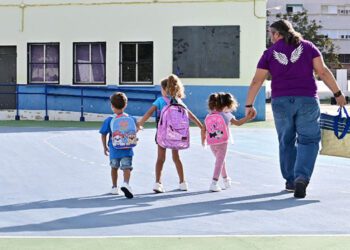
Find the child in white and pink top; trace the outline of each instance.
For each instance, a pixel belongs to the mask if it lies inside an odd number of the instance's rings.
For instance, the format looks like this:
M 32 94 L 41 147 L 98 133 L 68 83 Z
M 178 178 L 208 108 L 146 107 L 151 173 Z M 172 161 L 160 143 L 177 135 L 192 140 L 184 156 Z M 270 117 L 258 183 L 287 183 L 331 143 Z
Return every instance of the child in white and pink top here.
M 234 125 L 239 126 L 245 123 L 249 120 L 253 118 L 254 113 L 250 113 L 244 118 L 237 120 L 232 112 L 236 110 L 238 106 L 236 99 L 229 93 L 214 93 L 209 96 L 208 105 L 210 111 L 205 120 L 206 130 L 206 143 L 208 144 L 216 159 L 213 177 L 209 190 L 213 192 L 217 192 L 222 190 L 218 183 L 220 175 L 222 176 L 225 189 L 231 187 L 231 179 L 227 173 L 225 160 L 230 139 L 231 139 L 229 126 Z

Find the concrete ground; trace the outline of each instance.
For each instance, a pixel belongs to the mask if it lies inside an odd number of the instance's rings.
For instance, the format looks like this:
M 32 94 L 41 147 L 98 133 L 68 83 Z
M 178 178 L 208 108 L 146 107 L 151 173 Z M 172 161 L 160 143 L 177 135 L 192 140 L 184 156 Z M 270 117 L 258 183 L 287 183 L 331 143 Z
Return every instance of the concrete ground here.
M 22 128 L 0 127 L 0 236 L 151 236 L 172 235 L 181 236 L 196 235 L 200 236 L 217 235 L 337 235 L 350 233 L 350 177 L 350 159 L 319 156 L 306 199 L 297 200 L 283 190 L 285 181 L 281 178 L 278 163 L 278 150 L 276 134 L 273 128 L 232 128 L 235 144 L 230 146 L 227 161 L 228 171 L 233 180 L 233 188 L 217 193 L 212 193 L 208 191 L 212 176 L 214 159 L 210 151 L 199 144 L 199 129 L 191 128 L 191 149 L 180 152 L 190 189 L 187 193 L 178 190 L 178 178 L 169 153 L 164 169 L 163 182 L 167 191 L 163 194 L 153 194 L 152 189 L 154 178 L 154 165 L 156 157 L 156 147 L 154 143 L 154 129 L 146 129 L 140 133 L 140 144 L 135 148 L 134 169 L 131 182 L 135 195 L 134 199 L 130 200 L 121 195 L 115 196 L 107 194 L 111 185 L 109 174 L 108 160 L 103 154 L 99 135 L 97 129 L 51 128 Z

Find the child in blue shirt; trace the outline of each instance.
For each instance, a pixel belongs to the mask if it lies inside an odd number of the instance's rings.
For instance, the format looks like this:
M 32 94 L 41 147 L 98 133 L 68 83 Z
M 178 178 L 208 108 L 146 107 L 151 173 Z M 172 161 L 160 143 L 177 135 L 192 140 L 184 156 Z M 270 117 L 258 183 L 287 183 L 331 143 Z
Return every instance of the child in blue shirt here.
M 107 157 L 109 154 L 111 170 L 112 185 L 111 194 L 119 194 L 119 190 L 117 185 L 118 173 L 119 168 L 123 171 L 124 175 L 124 182 L 121 186 L 121 190 L 127 198 L 133 198 L 132 190 L 129 183 L 131 172 L 133 168 L 132 161 L 134 153 L 132 148 L 120 149 L 116 149 L 112 144 L 111 135 L 112 133 L 110 124 L 114 116 L 110 116 L 104 121 L 100 130 L 104 153 Z M 124 111 L 127 106 L 127 102 L 128 100 L 125 94 L 120 92 L 115 92 L 110 98 L 111 108 L 115 115 L 120 116 L 129 116 Z M 135 117 L 131 117 L 134 121 L 136 125 L 137 123 Z M 108 136 L 108 142 L 107 139 L 107 134 Z
M 153 103 L 151 107 L 139 121 L 139 127 L 143 126 L 146 121 L 151 117 L 154 112 L 157 112 L 157 128 L 160 117 L 161 112 L 166 105 L 168 104 L 166 100 L 173 101 L 184 106 L 187 110 L 190 120 L 194 122 L 202 131 L 202 138 L 205 138 L 205 128 L 199 120 L 185 105 L 182 100 L 185 96 L 184 87 L 180 79 L 175 75 L 171 75 L 161 81 L 161 92 L 162 96 L 156 99 Z M 164 193 L 165 191 L 161 179 L 163 168 L 164 163 L 166 158 L 166 149 L 158 145 L 157 154 L 157 159 L 155 169 L 156 180 L 153 187 L 153 191 L 157 193 Z M 179 179 L 179 189 L 182 191 L 188 191 L 188 185 L 185 179 L 183 165 L 179 154 L 179 150 L 172 149 L 172 158 L 175 164 Z

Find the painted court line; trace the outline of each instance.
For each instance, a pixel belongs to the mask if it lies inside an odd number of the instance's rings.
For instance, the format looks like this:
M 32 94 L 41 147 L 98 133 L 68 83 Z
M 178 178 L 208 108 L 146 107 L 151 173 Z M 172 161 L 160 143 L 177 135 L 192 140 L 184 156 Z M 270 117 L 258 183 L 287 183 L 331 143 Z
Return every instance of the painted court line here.
M 350 237 L 350 234 L 302 234 L 304 235 L 298 234 L 279 234 L 259 235 L 253 234 L 251 235 L 244 234 L 240 235 L 145 235 L 139 236 L 141 235 L 131 236 L 0 236 L 0 239 L 8 238 L 15 239 L 97 239 L 130 238 L 220 238 L 251 238 L 255 237 L 262 238 L 287 237 L 285 238 L 292 237 L 298 237 L 302 238 L 313 237 Z

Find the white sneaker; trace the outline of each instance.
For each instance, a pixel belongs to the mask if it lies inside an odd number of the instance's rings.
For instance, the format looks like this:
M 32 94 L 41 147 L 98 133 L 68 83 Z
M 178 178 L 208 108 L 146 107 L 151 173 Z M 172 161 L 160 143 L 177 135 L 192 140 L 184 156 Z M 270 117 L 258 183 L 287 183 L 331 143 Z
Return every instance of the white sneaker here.
M 119 195 L 119 188 L 117 187 L 112 187 L 110 193 L 111 194 L 115 195 Z
M 232 181 L 230 177 L 225 177 L 227 178 L 223 178 L 223 181 L 225 189 L 231 188 L 232 184 Z
M 124 182 L 121 187 L 121 191 L 124 193 L 125 197 L 127 197 L 129 199 L 133 198 L 133 195 L 132 190 L 128 183 L 126 183 Z
M 156 182 L 153 187 L 153 191 L 157 193 L 164 193 L 165 191 L 165 190 L 162 184 L 157 182 Z
M 188 183 L 184 181 L 185 182 L 180 183 L 179 185 L 179 189 L 182 191 L 187 191 L 188 189 Z
M 218 183 L 218 181 L 212 181 L 211 185 L 210 186 L 209 191 L 216 192 L 220 192 L 222 190 Z

